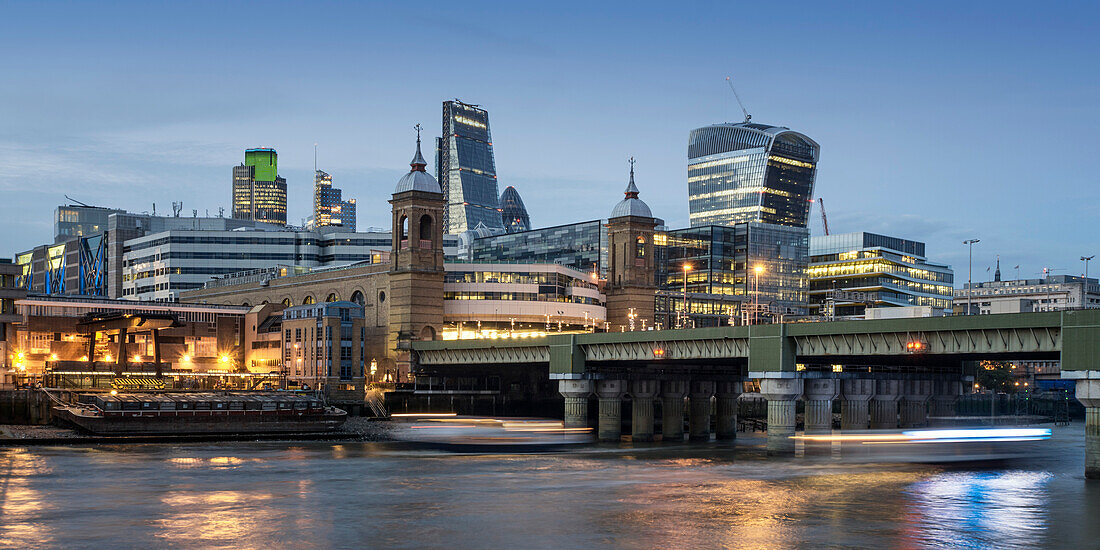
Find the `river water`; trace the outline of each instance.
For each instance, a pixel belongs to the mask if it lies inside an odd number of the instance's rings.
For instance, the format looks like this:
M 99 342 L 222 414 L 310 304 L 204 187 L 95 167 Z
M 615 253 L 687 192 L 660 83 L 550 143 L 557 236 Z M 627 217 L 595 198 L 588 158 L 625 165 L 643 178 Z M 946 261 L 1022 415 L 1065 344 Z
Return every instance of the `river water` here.
M 760 437 L 745 437 L 732 444 L 650 447 L 598 446 L 554 454 L 464 455 L 409 449 L 394 443 L 271 442 L 0 448 L 0 548 L 510 548 L 574 548 L 596 546 L 688 548 L 742 547 L 749 548 L 1100 548 L 1100 484 L 1083 479 L 1083 426 L 1079 423 L 1057 429 L 1045 452 L 1022 459 L 985 465 L 849 464 L 834 458 L 767 458 Z

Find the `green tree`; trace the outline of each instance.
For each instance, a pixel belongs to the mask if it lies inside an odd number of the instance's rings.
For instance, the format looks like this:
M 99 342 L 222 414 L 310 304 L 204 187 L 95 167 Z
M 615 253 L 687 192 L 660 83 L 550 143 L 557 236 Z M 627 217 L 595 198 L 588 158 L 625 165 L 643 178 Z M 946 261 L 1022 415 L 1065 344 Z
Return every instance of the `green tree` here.
M 998 392 L 1007 393 L 1015 393 L 1019 388 L 1014 384 L 1015 380 L 1011 364 L 1000 361 L 982 361 L 979 366 L 976 377 L 976 382 L 982 390 L 992 389 Z

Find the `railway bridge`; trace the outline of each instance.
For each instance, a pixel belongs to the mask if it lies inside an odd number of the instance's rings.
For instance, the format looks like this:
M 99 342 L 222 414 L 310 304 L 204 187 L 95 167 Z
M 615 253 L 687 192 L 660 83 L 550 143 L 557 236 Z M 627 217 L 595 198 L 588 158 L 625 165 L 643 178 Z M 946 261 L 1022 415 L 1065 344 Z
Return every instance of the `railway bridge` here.
M 978 361 L 1002 359 L 1060 360 L 1063 378 L 1077 380 L 1077 397 L 1087 409 L 1086 476 L 1100 478 L 1100 310 L 1073 311 L 903 319 L 780 324 L 674 330 L 552 335 L 541 338 L 414 342 L 416 369 L 544 364 L 565 399 L 565 423 L 571 426 L 587 426 L 588 398 L 599 399 L 598 433 L 601 439 L 616 440 L 620 437 L 622 399 L 630 397 L 635 440 L 648 440 L 654 437 L 654 400 L 661 399 L 664 439 L 683 438 L 684 397 L 688 397 L 689 434 L 692 439 L 710 439 L 711 398 L 716 398 L 716 437 L 733 438 L 736 426 L 736 401 L 746 382 L 755 383 L 768 403 L 768 451 L 776 454 L 793 450 L 796 401 L 805 403 L 805 430 L 807 434 L 831 432 L 833 400 L 841 400 L 841 430 L 924 426 L 929 413 L 947 416 L 973 375 Z

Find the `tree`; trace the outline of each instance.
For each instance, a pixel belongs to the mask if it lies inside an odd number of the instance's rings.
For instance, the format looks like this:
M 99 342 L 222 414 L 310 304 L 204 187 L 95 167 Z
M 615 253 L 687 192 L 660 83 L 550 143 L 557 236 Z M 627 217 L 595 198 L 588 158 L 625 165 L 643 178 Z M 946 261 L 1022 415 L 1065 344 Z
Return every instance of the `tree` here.
M 976 379 L 976 383 L 983 389 L 990 389 L 1004 393 L 1015 393 L 1019 388 L 1014 384 L 1015 380 L 1012 365 L 1006 362 L 998 361 L 982 361 L 977 372 Z

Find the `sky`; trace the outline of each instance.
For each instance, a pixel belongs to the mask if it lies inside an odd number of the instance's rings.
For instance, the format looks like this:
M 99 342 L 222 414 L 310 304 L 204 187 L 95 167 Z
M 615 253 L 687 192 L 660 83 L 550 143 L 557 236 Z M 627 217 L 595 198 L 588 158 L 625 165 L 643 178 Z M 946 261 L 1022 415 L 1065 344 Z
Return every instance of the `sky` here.
M 1100 117 L 1100 6 L 1088 3 L 922 2 L 487 3 L 472 1 L 439 3 L 241 2 L 4 2 L 0 11 L 0 258 L 52 241 L 52 213 L 67 195 L 88 204 L 169 213 L 173 200 L 211 216 L 230 207 L 231 170 L 248 147 L 275 147 L 289 188 L 289 220 L 299 224 L 312 210 L 313 145 L 317 142 L 319 166 L 359 205 L 358 227 L 389 227 L 389 196 L 414 153 L 416 123 L 424 124 L 429 140 L 441 131 L 441 101 L 456 98 L 488 108 L 500 187 L 516 186 L 536 228 L 607 217 L 626 185 L 631 155 L 641 196 L 671 229 L 688 226 L 686 163 L 687 133 L 697 126 L 743 119 L 724 78 L 731 75 L 754 122 L 785 126 L 808 135 L 822 146 L 814 197 L 824 198 L 831 232 L 870 231 L 926 242 L 929 260 L 953 265 L 959 284 L 967 278 L 967 238 L 982 239 L 974 248 L 974 281 L 985 280 L 998 254 L 1006 277 L 1037 277 L 1044 267 L 1066 274 L 1082 273 L 1081 256 L 1099 253 L 1100 187 L 1096 168 Z M 816 204 L 810 222 L 811 234 L 823 232 Z

